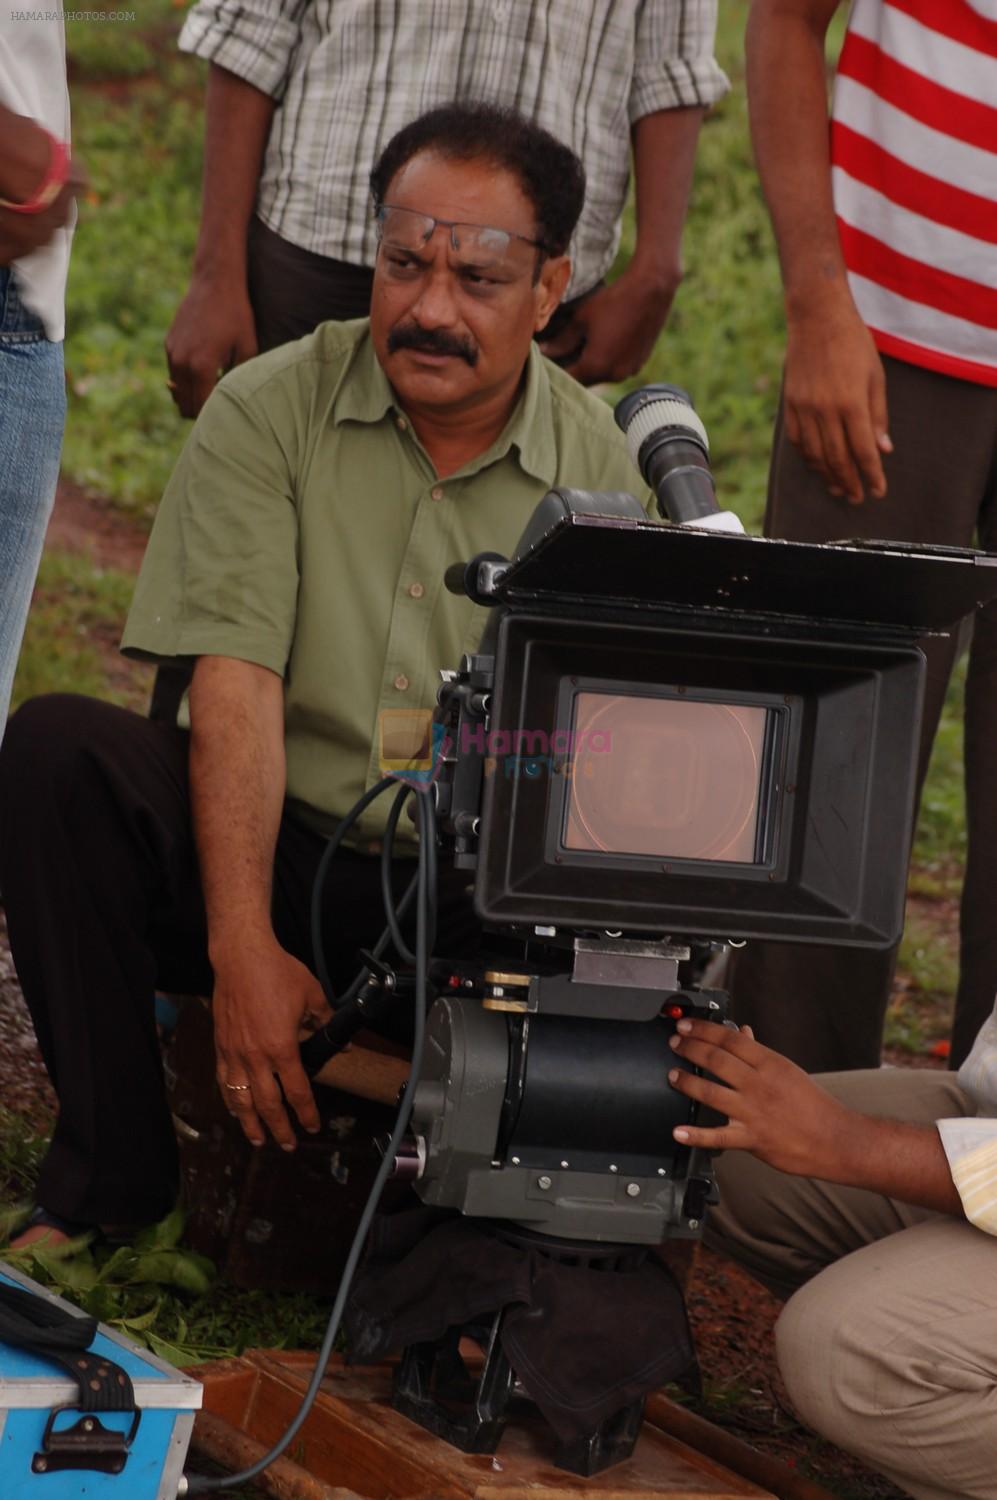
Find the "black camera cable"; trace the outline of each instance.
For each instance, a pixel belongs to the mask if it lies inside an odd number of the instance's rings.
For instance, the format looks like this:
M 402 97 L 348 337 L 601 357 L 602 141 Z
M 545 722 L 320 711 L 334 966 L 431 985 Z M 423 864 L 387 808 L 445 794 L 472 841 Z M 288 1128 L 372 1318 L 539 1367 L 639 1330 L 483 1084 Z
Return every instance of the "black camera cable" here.
M 391 1135 L 356 1229 L 309 1385 L 296 1415 L 278 1443 L 256 1463 L 237 1474 L 216 1478 L 191 1473 L 181 1478 L 177 1497 L 199 1495 L 226 1490 L 254 1479 L 286 1450 L 307 1418 L 319 1390 L 338 1335 L 344 1308 L 378 1202 L 406 1133 L 414 1101 L 414 1088 L 404 1089 Z M 416 886 L 415 1006 L 414 1010 L 411 1079 L 419 1078 L 424 1048 L 429 961 L 431 952 L 431 925 L 436 902 L 429 883 L 435 871 L 436 818 L 430 787 L 416 789 L 420 845 Z M 319 882 L 346 833 L 366 806 L 395 782 L 390 776 L 366 793 L 339 824 L 323 856 L 313 889 L 313 918 L 315 913 L 314 889 L 322 890 Z M 322 987 L 330 994 L 320 931 L 315 956 L 325 975 Z

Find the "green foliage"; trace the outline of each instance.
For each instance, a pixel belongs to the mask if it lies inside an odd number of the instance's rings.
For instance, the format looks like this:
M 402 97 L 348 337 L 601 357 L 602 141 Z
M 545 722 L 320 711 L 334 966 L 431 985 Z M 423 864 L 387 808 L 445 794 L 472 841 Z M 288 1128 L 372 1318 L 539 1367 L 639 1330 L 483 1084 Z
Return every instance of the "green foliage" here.
M 73 87 L 74 145 L 89 174 L 90 189 L 82 203 L 69 280 L 66 357 L 70 404 L 63 459 L 65 473 L 140 517 L 150 520 L 187 431 L 167 392 L 163 340 L 185 288 L 196 236 L 200 191 L 203 66 L 176 53 L 175 39 L 183 14 L 176 6 L 156 4 L 143 13 L 143 39 L 118 35 L 135 29 L 122 24 L 78 23 L 90 43 L 121 62 L 116 77 L 128 72 L 126 43 L 144 47 L 153 68 L 136 87 Z
M 913 853 L 914 873 L 912 888 L 926 895 L 955 895 L 960 888 L 966 849 L 965 805 L 963 777 L 963 705 L 967 660 L 965 654 L 956 665 L 949 685 L 922 797 L 921 810 Z
M 13 698 L 13 706 L 41 692 L 75 692 L 106 698 L 132 707 L 145 708 L 148 669 L 121 664 L 120 673 L 110 681 L 98 643 L 117 644 L 135 585 L 132 577 L 124 572 L 100 568 L 87 558 L 48 551 L 43 558 L 17 670 Z
M 4 1258 L 8 1263 L 164 1359 L 179 1366 L 236 1355 L 251 1346 L 309 1348 L 319 1346 L 330 1308 L 322 1299 L 270 1293 L 244 1292 L 217 1282 L 211 1261 L 180 1246 L 184 1220 L 180 1209 L 175 1209 L 166 1219 L 139 1234 L 132 1244 L 114 1247 L 90 1234 L 50 1248 L 43 1241 L 19 1251 L 4 1250 Z M 15 1233 L 25 1214 L 24 1206 L 5 1210 L 0 1218 L 0 1240 Z M 0 1117 L 0 1172 L 11 1134 L 16 1136 L 19 1126 L 8 1117 Z
M 712 464 L 724 505 L 737 511 L 750 529 L 761 530 L 771 433 L 777 405 L 784 337 L 779 272 L 770 225 L 751 156 L 744 85 L 743 32 L 748 9 L 742 0 L 721 0 L 717 53 L 733 87 L 702 128 L 684 246 L 685 275 L 666 328 L 650 361 L 636 378 L 606 393 L 613 402 L 625 390 L 653 380 L 670 380 L 688 389 L 710 432 Z M 627 211 L 617 268 L 629 257 L 634 235 L 632 211 Z
M 67 50 L 74 79 L 100 80 L 130 78 L 149 73 L 155 59 L 150 49 L 139 37 L 126 34 L 128 30 L 126 24 L 104 23 L 74 19 L 68 19 L 66 24 Z
M 29 1124 L 0 1104 L 0 1186 L 7 1197 L 22 1195 L 29 1192 L 35 1181 L 48 1144 L 47 1138 L 33 1130 Z M 20 1210 L 5 1210 L 0 1216 L 0 1242 L 10 1231 L 10 1223 L 15 1220 Z

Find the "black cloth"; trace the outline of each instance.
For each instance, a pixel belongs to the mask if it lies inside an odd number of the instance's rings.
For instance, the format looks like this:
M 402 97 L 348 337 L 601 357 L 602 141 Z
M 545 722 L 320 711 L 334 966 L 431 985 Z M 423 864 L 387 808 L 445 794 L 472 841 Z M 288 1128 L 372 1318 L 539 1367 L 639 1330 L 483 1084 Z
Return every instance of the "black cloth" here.
M 539 1250 L 510 1243 L 461 1217 L 434 1224 L 432 1211 L 419 1209 L 375 1221 L 365 1263 L 349 1300 L 344 1318 L 351 1362 L 373 1363 L 410 1345 L 438 1340 L 452 1327 L 462 1328 L 506 1308 L 499 1333 L 503 1349 L 522 1386 L 563 1441 L 584 1437 L 620 1409 L 667 1382 L 687 1378 L 697 1365 L 682 1294 L 668 1268 L 650 1255 L 636 1269 L 608 1271 L 554 1260 Z
M 11 718 L 0 753 L 0 875 L 12 954 L 47 1068 L 59 1099 L 59 1118 L 38 1185 L 38 1199 L 52 1212 L 85 1224 L 152 1223 L 170 1210 L 177 1192 L 177 1145 L 165 1097 L 153 999 L 155 989 L 210 995 L 213 981 L 207 950 L 205 918 L 190 816 L 186 733 L 113 706 L 74 695 L 54 695 L 31 700 Z M 323 937 L 333 985 L 342 990 L 355 974 L 357 948 L 373 944 L 383 927 L 378 859 L 344 849 L 329 868 Z M 309 917 L 311 886 L 326 841 L 285 812 L 275 854 L 272 913 L 275 935 L 286 949 L 314 969 Z M 467 875 L 441 868 L 438 952 L 473 952 L 479 930 L 467 892 Z M 397 861 L 394 887 L 399 895 L 414 872 L 411 861 Z

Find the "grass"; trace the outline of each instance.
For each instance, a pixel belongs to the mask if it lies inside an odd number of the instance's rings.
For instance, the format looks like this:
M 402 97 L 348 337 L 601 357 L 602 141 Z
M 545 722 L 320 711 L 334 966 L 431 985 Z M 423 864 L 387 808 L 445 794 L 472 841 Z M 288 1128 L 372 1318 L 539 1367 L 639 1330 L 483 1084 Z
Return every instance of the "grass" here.
M 721 0 L 717 53 L 734 87 L 704 123 L 684 241 L 685 274 L 666 329 L 641 375 L 611 392 L 613 400 L 624 390 L 659 379 L 677 383 L 688 389 L 710 432 L 712 464 L 724 505 L 736 510 L 750 530 L 760 530 L 764 505 L 770 436 L 777 406 L 783 346 L 783 329 L 780 281 L 772 233 L 751 155 L 743 77 L 743 31 L 748 7 L 739 0 Z M 633 212 L 627 210 L 617 266 L 624 264 L 633 246 Z
M 167 390 L 163 340 L 185 288 L 196 236 L 200 194 L 203 65 L 176 52 L 175 39 L 183 11 L 169 0 L 142 0 L 141 26 L 77 21 L 68 28 L 67 47 L 72 69 L 75 148 L 89 174 L 89 190 L 82 204 L 68 287 L 67 371 L 70 403 L 64 450 L 64 472 L 149 523 L 188 428 L 176 413 Z M 117 9 L 116 0 L 103 0 L 103 9 Z
M 120 661 L 111 672 L 109 665 L 131 598 L 134 580 L 128 573 L 98 567 L 89 558 L 49 552 L 43 556 L 14 686 L 13 706 L 41 692 L 75 692 L 104 698 L 144 711 L 148 695 L 149 670 Z

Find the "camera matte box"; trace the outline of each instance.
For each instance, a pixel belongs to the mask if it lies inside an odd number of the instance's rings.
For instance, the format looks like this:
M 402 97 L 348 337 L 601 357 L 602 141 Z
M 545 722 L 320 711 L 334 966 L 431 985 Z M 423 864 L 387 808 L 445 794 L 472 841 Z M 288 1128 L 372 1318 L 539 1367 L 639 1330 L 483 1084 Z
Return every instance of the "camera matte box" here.
M 799 544 L 656 525 L 629 518 L 574 514 L 563 518 L 503 572 L 493 594 L 505 611 L 494 635 L 495 671 L 474 903 L 484 922 L 729 938 L 770 938 L 887 948 L 900 936 L 913 813 L 924 666 L 919 637 L 945 628 L 997 593 L 997 556 L 964 550 L 877 543 Z M 675 856 L 669 847 L 578 838 L 580 798 L 589 796 L 572 759 L 575 727 L 592 706 L 642 702 L 676 726 L 678 702 L 720 706 L 743 723 L 765 724 L 757 777 L 757 831 L 754 854 Z M 655 813 L 655 776 L 668 770 L 667 736 L 645 736 L 647 805 Z
M 191 1435 L 195 1410 L 201 1406 L 202 1385 L 101 1323 L 91 1348 L 123 1368 L 131 1378 L 141 1418 L 121 1473 L 112 1474 L 84 1468 L 38 1473 L 31 1467 L 42 1446 L 44 1432 L 53 1408 L 68 1407 L 55 1423 L 59 1431 L 79 1421 L 77 1387 L 59 1366 L 11 1345 L 0 1343 L 0 1495 L 3 1500 L 105 1500 L 175 1500 Z M 79 1311 L 7 1265 L 0 1266 L 0 1283 L 30 1291 L 72 1314 Z M 127 1433 L 134 1416 L 130 1412 L 94 1413 L 105 1428 Z

